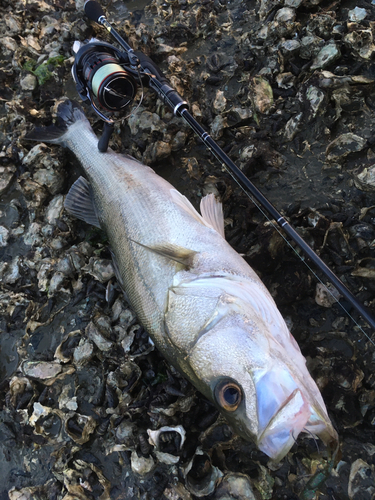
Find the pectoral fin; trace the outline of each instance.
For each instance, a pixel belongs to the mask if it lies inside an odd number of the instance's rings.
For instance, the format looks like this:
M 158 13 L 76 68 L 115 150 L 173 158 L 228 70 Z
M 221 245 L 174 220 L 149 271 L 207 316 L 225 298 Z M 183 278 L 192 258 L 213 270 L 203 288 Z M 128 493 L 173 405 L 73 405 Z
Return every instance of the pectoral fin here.
M 184 267 L 189 268 L 192 266 L 194 257 L 197 252 L 175 245 L 167 243 L 150 247 L 143 244 L 134 240 L 129 240 L 134 243 L 139 245 L 151 252 L 155 253 L 164 257 L 168 259 L 173 260 L 183 265 Z
M 66 197 L 64 205 L 67 211 L 76 217 L 86 222 L 99 228 L 101 227 L 96 213 L 95 207 L 93 203 L 92 192 L 90 185 L 86 179 L 81 176 L 72 186 L 67 196 Z

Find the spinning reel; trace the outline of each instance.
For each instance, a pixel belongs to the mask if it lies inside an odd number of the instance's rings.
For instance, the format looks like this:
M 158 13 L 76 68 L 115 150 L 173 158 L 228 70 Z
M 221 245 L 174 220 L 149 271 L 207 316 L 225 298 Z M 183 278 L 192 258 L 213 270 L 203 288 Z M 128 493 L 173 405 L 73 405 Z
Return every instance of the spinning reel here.
M 87 0 L 85 4 L 85 13 L 92 20 L 104 26 L 122 47 L 123 51 L 108 43 L 94 39 L 83 45 L 76 41 L 73 49 L 76 53 L 72 73 L 78 93 L 84 102 L 89 102 L 96 113 L 104 122 L 103 134 L 99 141 L 98 147 L 101 152 L 106 152 L 115 121 L 107 113 L 124 112 L 124 108 L 134 100 L 138 87 L 149 87 L 173 110 L 174 114 L 181 116 L 182 111 L 188 109 L 188 104 L 170 85 L 161 71 L 150 58 L 140 51 L 134 51 L 105 18 L 104 13 L 100 5 L 93 0 Z

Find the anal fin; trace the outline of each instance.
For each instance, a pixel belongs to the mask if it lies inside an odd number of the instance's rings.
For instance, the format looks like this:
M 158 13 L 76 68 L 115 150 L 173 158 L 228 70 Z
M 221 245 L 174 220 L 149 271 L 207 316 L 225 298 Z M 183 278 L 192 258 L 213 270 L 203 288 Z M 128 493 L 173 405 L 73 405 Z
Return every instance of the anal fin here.
M 86 222 L 99 228 L 101 227 L 96 213 L 95 207 L 93 203 L 92 192 L 90 185 L 86 179 L 81 176 L 72 186 L 65 200 L 64 205 L 67 211 L 76 217 Z

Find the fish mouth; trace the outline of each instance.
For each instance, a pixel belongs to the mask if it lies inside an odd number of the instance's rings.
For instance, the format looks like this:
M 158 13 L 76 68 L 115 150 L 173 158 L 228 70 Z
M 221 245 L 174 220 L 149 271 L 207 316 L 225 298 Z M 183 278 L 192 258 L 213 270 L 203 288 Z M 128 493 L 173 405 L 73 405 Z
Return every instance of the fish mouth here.
M 298 436 L 304 429 L 312 414 L 312 411 L 310 406 L 299 389 L 295 389 L 285 401 L 283 404 L 269 421 L 267 425 L 261 433 L 257 440 L 257 444 L 260 450 L 266 454 L 272 459 L 277 462 L 281 460 L 289 451 L 295 442 Z

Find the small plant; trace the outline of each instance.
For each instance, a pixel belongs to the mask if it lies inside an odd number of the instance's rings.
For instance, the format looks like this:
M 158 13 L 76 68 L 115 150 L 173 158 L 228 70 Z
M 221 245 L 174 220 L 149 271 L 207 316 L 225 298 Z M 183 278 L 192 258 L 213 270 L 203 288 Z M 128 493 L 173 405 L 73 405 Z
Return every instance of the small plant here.
M 51 78 L 53 69 L 57 67 L 62 65 L 65 59 L 64 55 L 61 55 L 50 58 L 38 66 L 37 65 L 36 61 L 31 59 L 27 60 L 23 66 L 23 69 L 30 72 L 36 76 L 38 80 L 39 85 L 42 85 Z

